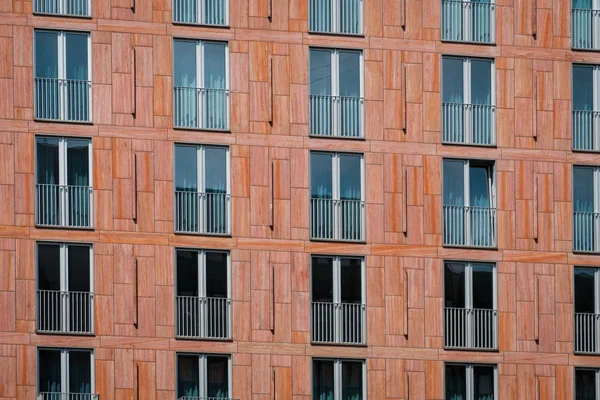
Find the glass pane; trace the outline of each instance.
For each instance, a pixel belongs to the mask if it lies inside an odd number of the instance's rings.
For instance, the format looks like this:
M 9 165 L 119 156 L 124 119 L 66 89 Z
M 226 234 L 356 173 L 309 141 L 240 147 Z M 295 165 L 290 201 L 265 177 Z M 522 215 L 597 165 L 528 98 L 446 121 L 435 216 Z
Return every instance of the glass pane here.
M 575 400 L 596 400 L 596 371 L 591 369 L 575 369 Z
M 311 198 L 323 198 L 332 199 L 332 154 L 324 153 L 311 153 L 311 162 L 310 166 L 311 172 Z
M 90 292 L 90 246 L 72 245 L 68 245 L 68 281 L 69 291 Z
M 331 95 L 332 78 L 331 75 L 331 50 L 310 49 L 310 94 Z
M 334 400 L 334 362 L 330 360 L 313 360 L 313 400 Z
M 205 147 L 205 159 L 204 163 L 205 169 L 205 187 L 207 193 L 226 193 L 227 171 L 227 149 L 222 147 Z
M 469 170 L 470 176 L 470 205 L 477 207 L 491 207 L 490 196 L 490 171 L 488 166 L 472 165 Z
M 342 361 L 342 400 L 361 400 L 363 392 L 363 375 L 362 377 L 363 366 L 363 362 Z
M 67 139 L 67 184 L 77 186 L 89 186 L 89 166 L 90 162 L 89 157 L 89 140 L 81 139 Z
M 222 252 L 206 252 L 206 289 L 207 297 L 211 297 L 228 298 L 228 293 L 227 288 L 228 284 L 227 273 L 228 269 L 227 262 L 227 254 Z
M 362 303 L 362 270 L 361 266 L 362 264 L 361 259 L 353 258 L 341 258 L 340 284 L 341 302 L 344 303 L 353 303 L 358 304 Z
M 198 191 L 197 164 L 197 147 L 193 146 L 175 145 L 175 191 L 189 191 L 194 192 Z
M 594 178 L 593 180 L 594 172 L 593 168 L 579 167 L 575 167 L 573 170 L 573 210 L 583 212 L 594 212 Z
M 478 104 L 491 105 L 491 68 L 492 62 L 489 60 L 481 60 L 473 59 L 471 62 L 471 104 Z
M 199 376 L 199 361 L 198 356 L 186 355 L 177 355 L 177 397 L 189 396 L 190 397 L 197 397 L 200 395 Z
M 42 31 L 35 30 L 35 76 L 39 78 L 58 78 L 58 32 Z
M 312 257 L 312 264 L 311 272 L 312 276 L 312 302 L 333 302 L 333 258 L 329 257 Z
M 52 184 L 56 185 L 59 184 L 59 138 L 39 137 L 36 140 L 36 179 L 38 184 Z
M 493 298 L 494 294 L 493 273 L 494 267 L 490 264 L 484 264 L 474 263 L 472 266 L 472 286 L 473 308 L 478 309 L 493 309 Z
M 339 155 L 340 175 L 340 199 L 345 200 L 361 200 L 361 165 L 362 157 L 357 155 Z
M 447 57 L 443 57 L 442 62 L 442 74 L 443 86 L 442 88 L 443 102 L 459 103 L 463 103 L 463 89 L 464 85 L 463 80 L 463 59 Z
M 222 43 L 205 42 L 203 48 L 204 46 L 204 87 L 208 88 L 223 89 L 227 86 L 225 84 L 226 74 L 225 57 L 226 45 Z
M 339 76 L 340 96 L 352 97 L 356 97 L 360 96 L 360 52 L 354 51 L 339 51 Z
M 65 33 L 66 47 L 66 78 L 76 80 L 88 80 L 88 34 L 80 33 L 71 33 Z
M 173 53 L 174 61 L 174 86 L 193 87 L 197 87 L 196 76 L 197 65 L 196 64 L 196 50 L 197 42 L 193 41 L 175 40 L 174 43 Z
M 465 162 L 456 160 L 444 160 L 443 165 L 443 205 L 464 205 L 464 194 L 465 190 L 464 179 L 464 168 Z
M 595 313 L 595 296 L 594 273 L 595 270 L 591 268 L 575 268 L 574 275 L 574 301 L 575 313 Z
M 573 110 L 593 110 L 593 94 L 594 90 L 593 83 L 593 66 L 573 65 Z
M 38 244 L 38 289 L 43 290 L 60 290 L 60 245 L 50 244 Z
M 465 265 L 462 263 L 444 263 L 444 283 L 445 307 L 458 308 L 465 308 Z
M 196 251 L 180 250 L 176 250 L 177 264 L 177 296 L 198 296 L 198 254 Z
M 229 378 L 228 367 L 228 358 L 215 356 L 207 356 L 207 398 L 225 399 L 229 397 L 228 382 Z
M 466 367 L 463 365 L 457 365 L 447 364 L 445 367 L 445 400 L 466 400 Z
M 69 393 L 91 393 L 91 360 L 89 351 L 78 351 L 70 350 L 68 354 L 69 356 Z
M 474 400 L 494 400 L 494 367 L 490 366 L 473 366 L 474 394 Z
M 585 9 L 589 10 L 592 9 L 592 4 L 593 4 L 592 0 L 573 0 L 572 7 L 575 9 Z
M 38 365 L 39 371 L 38 375 L 39 379 L 39 388 L 40 392 L 61 392 L 61 352 L 58 350 L 47 350 L 39 350 L 38 355 Z

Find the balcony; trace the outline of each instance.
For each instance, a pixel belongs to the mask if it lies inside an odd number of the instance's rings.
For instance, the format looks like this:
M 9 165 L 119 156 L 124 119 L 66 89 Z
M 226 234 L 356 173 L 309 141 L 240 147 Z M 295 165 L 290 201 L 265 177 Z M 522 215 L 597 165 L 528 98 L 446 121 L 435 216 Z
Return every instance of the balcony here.
M 176 296 L 176 311 L 177 315 L 176 330 L 176 336 L 180 338 L 191 339 L 231 339 L 231 310 L 232 304 L 230 298 L 213 298 L 189 296 Z
M 183 191 L 175 191 L 175 231 L 179 233 L 205 234 L 218 235 L 226 235 L 230 234 L 230 195 L 225 193 L 207 193 Z
M 444 346 L 447 348 L 462 349 L 485 350 L 496 350 L 498 346 L 497 341 L 497 310 L 487 309 L 451 308 L 444 308 L 445 319 L 444 324 Z
M 330 137 L 360 138 L 364 137 L 363 129 L 364 113 L 364 99 L 361 97 L 355 97 L 324 95 L 309 95 L 309 111 L 310 135 Z
M 89 334 L 94 333 L 94 310 L 93 293 L 87 292 L 60 291 L 48 290 L 38 290 L 36 307 L 37 317 L 37 331 L 45 333 Z
M 442 40 L 451 41 L 460 41 L 480 43 L 495 43 L 495 4 L 488 2 L 465 1 L 455 0 L 442 0 Z
M 452 103 L 442 103 L 443 132 L 443 142 L 454 144 L 495 145 L 495 106 L 491 105 Z
M 232 398 L 214 397 L 203 397 L 185 396 L 181 396 L 183 397 L 179 397 L 178 400 L 239 400 L 237 399 Z
M 596 111 L 574 110 L 572 113 L 572 128 L 573 150 L 591 151 L 595 151 L 599 150 L 596 144 L 596 140 L 595 136 L 596 127 L 600 121 L 600 112 Z
M 341 200 L 322 198 L 310 198 L 311 216 L 310 223 L 311 238 L 317 240 L 361 241 L 364 241 L 365 211 L 365 202 L 361 200 Z
M 92 85 L 91 81 L 85 80 L 62 79 L 54 78 L 43 78 L 35 77 L 34 82 L 35 114 L 35 119 L 43 120 L 73 122 L 91 122 L 91 116 L 90 108 L 91 99 L 91 89 Z
M 229 117 L 230 113 L 229 108 L 229 90 L 225 89 L 218 89 L 174 86 L 174 126 L 180 128 L 215 130 L 229 130 Z
M 597 233 L 600 226 L 600 213 L 575 211 L 573 214 L 573 252 L 600 252 L 600 247 L 598 243 L 598 237 Z
M 453 205 L 443 205 L 443 243 L 447 246 L 454 246 L 475 247 L 492 248 L 496 246 L 496 208 Z
M 317 33 L 333 33 L 354 35 L 358 35 L 362 34 L 363 4 L 363 0 L 309 0 L 309 31 Z
M 332 343 L 358 345 L 365 344 L 366 316 L 366 308 L 365 304 L 347 303 L 319 302 L 312 302 L 312 341 L 315 343 Z
M 600 332 L 600 314 L 590 313 L 575 313 L 574 316 L 575 338 L 574 342 L 575 348 L 575 353 L 585 353 L 596 354 L 600 353 L 600 347 L 599 349 L 600 340 L 599 336 Z
M 89 228 L 93 227 L 93 187 L 85 186 L 62 185 L 50 184 L 36 184 L 35 208 L 36 218 L 36 225 L 41 226 L 56 227 Z
M 90 12 L 91 8 L 89 0 L 33 0 L 33 14 L 44 14 L 63 15 L 81 17 L 89 17 L 91 16 Z
M 572 47 L 576 49 L 591 50 L 598 49 L 600 44 L 597 40 L 594 31 L 600 21 L 600 10 L 572 8 L 572 17 L 571 21 L 572 27 Z
M 227 0 L 173 0 L 173 23 L 193 24 L 208 25 L 227 26 L 228 4 Z
M 99 394 L 76 393 L 70 393 L 48 392 L 42 392 L 37 395 L 37 400 L 99 400 L 100 398 Z

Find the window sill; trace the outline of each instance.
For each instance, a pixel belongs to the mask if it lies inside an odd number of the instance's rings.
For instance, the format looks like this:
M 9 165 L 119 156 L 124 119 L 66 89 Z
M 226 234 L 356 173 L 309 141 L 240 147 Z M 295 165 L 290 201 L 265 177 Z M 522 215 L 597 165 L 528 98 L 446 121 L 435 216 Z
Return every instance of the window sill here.
M 358 137 L 345 136 L 327 135 L 322 135 L 310 134 L 309 132 L 309 138 L 320 139 L 335 139 L 352 141 L 356 141 L 363 142 L 367 140 L 364 136 Z
M 94 18 L 90 15 L 76 15 L 66 14 L 50 13 L 38 12 L 34 11 L 31 13 L 35 16 L 46 17 L 56 17 L 61 18 L 76 19 L 80 19 L 91 20 Z
M 492 47 L 496 46 L 496 42 L 495 41 L 489 42 L 481 42 L 473 41 L 459 40 L 441 39 L 439 40 L 443 43 L 454 44 L 460 44 L 488 46 L 492 46 Z
M 38 332 L 37 327 L 35 332 L 37 335 L 46 336 L 77 336 L 94 337 L 97 335 L 96 334 L 92 332 L 93 333 L 87 333 L 67 332 L 57 332 L 39 331 Z
M 494 349 L 489 349 L 469 348 L 463 348 L 447 347 L 443 347 L 444 351 L 453 352 L 466 352 L 471 353 L 475 352 L 494 353 L 499 353 L 499 349 L 498 348 Z
M 91 126 L 94 124 L 93 121 L 73 121 L 61 120 L 34 118 L 33 121 L 37 123 L 51 123 L 68 124 L 83 125 L 87 125 Z
M 175 339 L 178 341 L 185 341 L 196 342 L 200 341 L 217 342 L 232 343 L 234 339 L 230 338 L 205 338 L 201 337 L 195 338 L 186 337 L 182 337 L 175 335 Z
M 319 35 L 337 37 L 341 37 L 363 39 L 366 37 L 364 33 L 355 34 L 351 33 L 330 32 L 314 31 L 308 30 L 310 31 L 307 32 L 311 35 Z
M 231 130 L 229 129 L 215 129 L 199 128 L 191 127 L 173 126 L 174 131 L 175 130 L 182 131 L 199 131 L 216 133 L 231 134 Z
M 201 232 L 201 233 L 194 232 L 190 232 L 174 231 L 173 233 L 176 235 L 196 236 L 205 237 L 229 238 L 233 238 L 231 233 L 220 234 L 214 233 L 205 233 Z
M 497 245 L 491 246 L 490 247 L 466 245 L 454 245 L 444 244 L 443 242 L 442 246 L 443 248 L 454 249 L 464 249 L 477 250 L 481 250 L 498 251 L 498 249 Z
M 345 347 L 364 348 L 368 348 L 368 344 L 366 343 L 357 344 L 353 343 L 342 343 L 332 342 L 328 343 L 322 342 L 313 342 L 311 338 L 311 344 L 312 346 L 323 347 Z
M 455 146 L 468 147 L 472 147 L 491 148 L 489 149 L 497 148 L 497 144 L 484 144 L 470 143 L 450 142 L 446 141 L 442 141 L 442 145 L 447 146 Z
M 310 239 L 311 242 L 332 243 L 356 244 L 361 245 L 365 245 L 367 244 L 366 240 L 354 240 L 334 239 L 333 239 L 311 238 Z
M 231 28 L 229 24 L 229 23 L 222 25 L 212 24 L 196 23 L 190 22 L 186 22 L 172 21 L 173 26 L 181 26 L 196 27 L 209 28 L 213 28 L 221 30 L 228 30 Z
M 58 225 L 60 226 L 54 225 L 46 225 L 34 224 L 35 229 L 45 229 L 62 230 L 66 230 L 87 231 L 93 231 L 96 229 L 93 227 L 77 227 Z

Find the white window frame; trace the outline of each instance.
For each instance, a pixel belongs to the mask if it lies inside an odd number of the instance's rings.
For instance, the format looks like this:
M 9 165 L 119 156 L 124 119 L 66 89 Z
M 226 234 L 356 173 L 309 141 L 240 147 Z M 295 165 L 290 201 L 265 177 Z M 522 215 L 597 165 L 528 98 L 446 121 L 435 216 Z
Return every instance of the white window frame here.
M 574 149 L 577 151 L 593 151 L 595 152 L 600 151 L 600 118 L 597 114 L 600 109 L 600 64 L 590 64 L 574 63 L 571 68 L 572 72 L 572 85 L 574 80 L 574 67 L 593 67 L 592 80 L 592 84 L 593 94 L 592 98 L 593 124 L 592 129 L 593 139 L 592 137 L 593 147 L 591 150 L 583 149 Z M 596 27 L 599 32 L 599 44 L 600 42 L 600 20 Z M 600 0 L 593 0 L 595 4 L 597 1 L 600 5 Z M 572 111 L 575 111 L 572 104 Z M 596 18 L 600 19 L 600 15 Z
M 498 366 L 495 364 L 487 364 L 452 362 L 447 362 L 444 366 L 450 365 L 461 366 L 465 367 L 466 371 L 466 399 L 463 400 L 476 400 L 474 397 L 474 374 L 473 367 L 494 367 L 494 400 L 498 400 Z M 445 391 L 447 377 L 444 368 L 444 393 Z
M 577 366 L 573 368 L 573 399 L 578 400 L 576 396 L 577 389 L 576 386 L 576 379 L 577 371 L 582 370 L 593 371 L 595 374 L 595 380 L 594 384 L 595 388 L 595 397 L 596 399 L 600 398 L 600 368 L 589 367 L 585 366 L 577 367 Z
M 83 348 L 66 348 L 44 347 L 37 347 L 36 361 L 37 365 L 36 372 L 36 382 L 37 394 L 39 395 L 41 389 L 39 379 L 41 364 L 40 366 L 39 357 L 40 351 L 59 351 L 61 354 L 61 388 L 63 388 L 60 393 L 64 394 L 69 393 L 69 353 L 72 351 L 89 352 L 90 356 L 90 381 L 90 393 L 95 395 L 95 357 L 93 349 Z
M 34 78 L 36 67 L 36 32 L 52 32 L 58 34 L 57 41 L 58 56 L 57 57 L 58 62 L 57 69 L 59 82 L 67 80 L 66 73 L 66 33 L 72 33 L 83 34 L 87 35 L 88 78 L 87 79 L 89 88 L 92 83 L 92 46 L 91 33 L 87 31 L 75 31 L 48 29 L 40 28 L 34 30 L 34 46 L 33 50 L 34 66 Z M 59 121 L 68 121 L 71 123 L 83 123 L 88 124 L 93 122 L 93 111 L 92 104 L 93 92 L 90 88 L 89 92 L 88 107 L 88 113 L 89 119 L 86 121 L 71 121 L 67 119 L 67 101 L 66 88 L 59 88 Z
M 228 390 L 229 392 L 228 397 L 233 398 L 232 365 L 232 355 L 211 353 L 205 353 L 177 352 L 176 355 L 176 361 L 175 365 L 176 371 L 176 385 L 179 379 L 179 369 L 178 356 L 192 356 L 198 359 L 199 367 L 199 398 L 202 399 L 206 398 L 207 394 L 208 379 L 207 376 L 208 372 L 207 363 L 207 357 L 218 357 L 227 358 L 228 362 Z M 176 393 L 179 399 L 179 393 Z
M 342 400 L 342 363 L 347 362 L 360 362 L 362 365 L 362 400 L 367 400 L 367 374 L 366 361 L 362 359 L 331 358 L 321 357 L 316 357 L 311 360 L 311 388 L 313 386 L 312 382 L 314 379 L 314 365 L 313 361 L 324 361 L 333 362 L 334 371 L 334 400 Z M 315 394 L 311 394 L 311 398 L 314 400 L 313 395 Z
M 593 169 L 594 203 L 594 208 L 593 213 L 597 215 L 600 214 L 600 166 L 592 165 L 583 165 L 577 164 L 573 166 L 573 170 L 578 169 Z M 594 248 L 591 252 L 586 252 L 588 253 L 596 253 L 600 251 L 600 226 L 597 219 L 594 219 Z M 573 181 L 572 185 L 572 189 L 573 201 L 575 201 L 575 186 Z M 574 172 L 572 175 L 574 176 Z

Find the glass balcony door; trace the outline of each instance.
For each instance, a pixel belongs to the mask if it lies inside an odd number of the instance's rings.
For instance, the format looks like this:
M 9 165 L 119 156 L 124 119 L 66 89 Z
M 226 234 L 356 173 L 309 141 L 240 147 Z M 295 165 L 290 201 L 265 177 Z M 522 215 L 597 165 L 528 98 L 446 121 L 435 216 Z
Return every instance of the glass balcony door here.
M 445 399 L 450 400 L 493 400 L 498 398 L 498 391 L 496 375 L 496 366 L 475 364 L 445 364 Z
M 600 172 L 597 167 L 585 166 L 575 166 L 573 169 L 573 251 L 578 252 L 598 252 L 600 249 L 599 241 L 600 223 L 598 216 L 600 215 L 600 187 L 599 183 L 600 179 Z
M 315 400 L 361 400 L 366 398 L 365 371 L 365 362 L 356 360 L 330 359 L 314 359 L 312 367 L 313 383 L 313 393 L 312 398 Z
M 231 382 L 231 357 L 216 355 L 177 354 L 177 396 L 179 400 L 222 399 L 229 399 L 232 393 Z
M 39 394 L 38 399 L 45 400 L 62 400 L 66 399 L 89 400 L 93 400 L 97 398 L 94 394 L 93 363 L 93 355 L 91 351 L 87 350 L 63 349 L 38 349 L 38 386 Z
M 575 330 L 575 353 L 600 353 L 600 347 L 600 270 L 596 268 L 588 268 L 576 267 L 574 270 L 574 308 L 575 316 L 574 320 Z
M 590 65 L 573 65 L 573 72 L 572 134 L 573 150 L 596 151 L 600 150 L 600 115 L 599 109 L 600 105 L 600 91 L 596 89 L 600 83 L 600 70 L 598 66 Z
M 600 387 L 598 383 L 600 382 L 599 376 L 600 370 L 596 368 L 575 368 L 575 400 L 596 400 L 600 398 Z

